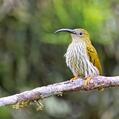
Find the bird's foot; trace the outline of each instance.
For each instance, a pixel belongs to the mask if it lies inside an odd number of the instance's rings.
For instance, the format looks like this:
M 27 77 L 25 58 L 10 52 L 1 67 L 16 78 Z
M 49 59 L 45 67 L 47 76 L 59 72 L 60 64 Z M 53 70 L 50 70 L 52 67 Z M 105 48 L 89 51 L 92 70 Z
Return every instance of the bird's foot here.
M 90 85 L 89 84 L 90 80 L 94 77 L 89 76 L 87 77 L 85 77 L 84 86 Z M 99 87 L 98 90 L 99 91 L 104 91 L 104 88 L 103 87 Z
M 77 78 L 79 77 L 74 77 L 69 80 L 71 81 L 79 79 Z
M 92 78 L 91 76 L 87 76 L 89 77 L 85 77 L 84 86 L 90 85 L 89 84 L 89 83 Z

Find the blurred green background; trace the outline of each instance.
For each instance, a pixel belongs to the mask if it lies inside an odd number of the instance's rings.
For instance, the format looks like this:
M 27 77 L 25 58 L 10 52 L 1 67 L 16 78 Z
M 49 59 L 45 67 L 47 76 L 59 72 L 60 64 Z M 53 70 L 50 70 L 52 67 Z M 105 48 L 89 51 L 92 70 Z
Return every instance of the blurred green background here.
M 99 54 L 103 67 L 104 75 L 109 76 L 119 75 L 119 0 L 0 0 L 0 97 L 11 95 L 17 93 L 37 87 L 50 84 L 67 80 L 71 78 L 72 74 L 70 70 L 66 67 L 64 55 L 66 51 L 68 45 L 71 41 L 70 35 L 65 33 L 63 34 L 54 34 L 54 31 L 60 28 L 76 28 L 80 27 L 88 30 L 91 36 L 91 39 Z M 56 96 L 48 98 L 43 100 L 44 107 L 43 111 L 37 112 L 34 106 L 31 106 L 21 110 L 16 110 L 9 107 L 0 107 L 0 119 L 119 119 L 119 88 L 113 88 L 111 89 L 106 89 L 102 92 L 98 91 L 82 92 L 78 92 L 65 94 L 61 97 Z

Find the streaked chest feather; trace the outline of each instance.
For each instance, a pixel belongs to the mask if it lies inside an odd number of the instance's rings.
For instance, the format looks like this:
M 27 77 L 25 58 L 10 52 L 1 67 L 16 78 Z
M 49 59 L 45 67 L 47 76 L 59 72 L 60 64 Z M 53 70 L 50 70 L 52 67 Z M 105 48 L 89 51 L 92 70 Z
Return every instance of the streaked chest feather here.
M 71 43 L 69 46 L 65 55 L 66 59 L 66 63 L 67 65 L 71 70 L 75 77 L 76 76 L 92 76 L 99 75 L 99 72 L 97 68 L 91 63 L 87 54 L 85 42 L 80 42 L 82 43 Z

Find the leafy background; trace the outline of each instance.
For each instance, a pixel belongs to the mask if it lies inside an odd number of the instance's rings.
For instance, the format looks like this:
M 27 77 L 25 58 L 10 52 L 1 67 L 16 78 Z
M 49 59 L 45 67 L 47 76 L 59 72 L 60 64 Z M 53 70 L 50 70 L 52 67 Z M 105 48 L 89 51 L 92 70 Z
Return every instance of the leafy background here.
M 54 34 L 54 31 L 60 28 L 76 28 L 80 27 L 85 29 L 89 31 L 92 41 L 97 50 L 101 60 L 105 76 L 113 76 L 119 74 L 119 18 L 119 0 L 52 0 L 0 0 L 0 97 L 11 95 L 17 93 L 37 87 L 67 80 L 71 78 L 72 74 L 66 66 L 65 61 L 64 54 L 66 51 L 68 45 L 71 41 L 69 34 Z M 44 107 L 43 111 L 37 112 L 34 105 L 24 109 L 20 110 L 11 109 L 10 107 L 0 107 L 0 118 L 3 119 L 46 119 L 113 119 L 118 119 L 119 115 L 119 97 L 118 88 L 114 88 L 112 89 L 106 89 L 102 92 L 98 91 L 82 92 L 71 93 L 65 94 L 61 97 L 56 96 L 48 98 L 43 100 Z

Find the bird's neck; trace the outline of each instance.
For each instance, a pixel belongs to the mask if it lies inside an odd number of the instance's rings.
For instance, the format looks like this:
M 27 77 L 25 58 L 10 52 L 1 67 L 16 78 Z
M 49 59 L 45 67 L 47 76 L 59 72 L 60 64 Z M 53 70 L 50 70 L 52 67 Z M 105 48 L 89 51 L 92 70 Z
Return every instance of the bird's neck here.
M 90 37 L 81 38 L 73 36 L 72 38 L 72 42 L 75 43 L 84 43 L 88 45 L 89 44 L 91 44 L 91 42 L 89 38 Z

